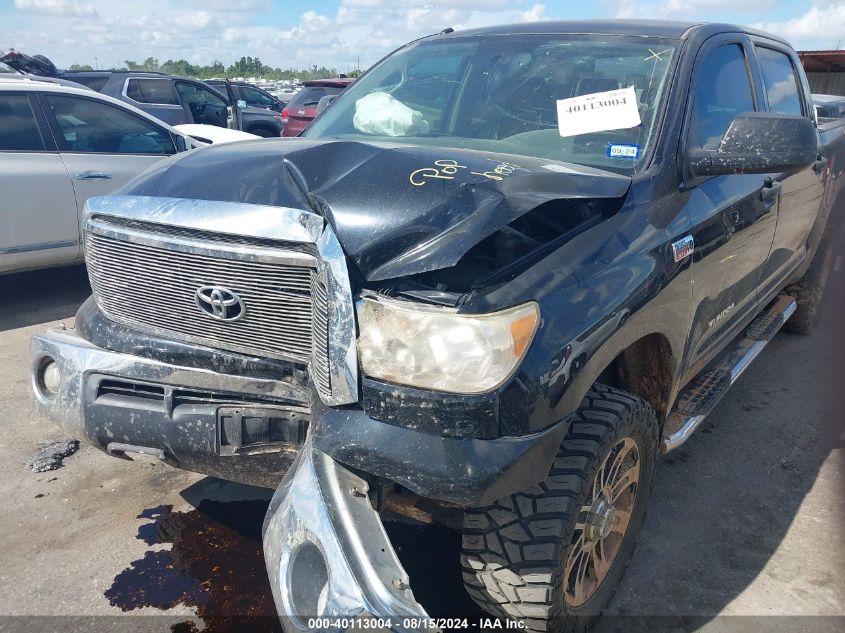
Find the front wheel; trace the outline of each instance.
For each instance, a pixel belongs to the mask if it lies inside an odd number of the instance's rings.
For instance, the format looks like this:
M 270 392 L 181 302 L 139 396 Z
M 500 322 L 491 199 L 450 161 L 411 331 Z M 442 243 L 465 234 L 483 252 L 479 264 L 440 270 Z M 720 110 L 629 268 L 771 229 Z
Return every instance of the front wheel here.
M 535 487 L 499 500 L 489 507 L 468 509 L 464 514 L 462 558 L 464 585 L 473 600 L 492 615 L 520 621 L 526 630 L 568 633 L 586 629 L 607 605 L 629 562 L 644 515 L 654 475 L 658 446 L 658 425 L 653 409 L 642 399 L 617 389 L 595 384 L 576 413 L 547 478 Z

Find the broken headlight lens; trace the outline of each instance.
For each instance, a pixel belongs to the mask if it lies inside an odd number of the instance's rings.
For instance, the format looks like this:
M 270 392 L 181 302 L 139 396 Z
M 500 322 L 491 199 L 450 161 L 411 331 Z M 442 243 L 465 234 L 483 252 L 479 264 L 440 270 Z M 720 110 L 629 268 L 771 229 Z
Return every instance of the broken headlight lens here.
M 533 302 L 496 313 L 464 315 L 453 309 L 382 298 L 366 298 L 358 303 L 359 332 L 358 347 L 359 358 L 365 375 L 397 384 L 457 393 L 482 393 L 496 388 L 512 375 L 528 349 L 539 322 L 539 309 Z

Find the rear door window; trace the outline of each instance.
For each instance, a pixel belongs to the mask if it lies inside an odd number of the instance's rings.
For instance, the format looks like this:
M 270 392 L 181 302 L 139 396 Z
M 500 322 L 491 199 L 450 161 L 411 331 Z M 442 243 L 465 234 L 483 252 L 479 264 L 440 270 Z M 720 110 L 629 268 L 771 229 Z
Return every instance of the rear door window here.
M 752 87 L 743 49 L 739 44 L 724 44 L 710 51 L 700 63 L 702 71 L 699 73 L 693 97 L 693 106 L 689 129 L 688 144 L 692 147 L 704 147 L 710 149 L 717 147 L 732 122 L 738 115 L 755 110 Z
M 162 105 L 179 105 L 173 90 L 172 83 L 169 79 L 145 78 L 132 78 L 127 81 L 126 90 L 126 96 L 131 99 L 140 103 Z
M 127 154 L 166 155 L 176 153 L 175 145 L 168 131 L 144 119 L 110 104 L 90 99 L 69 96 L 45 95 L 59 128 L 58 141 L 62 150 L 71 152 Z
M 28 96 L 24 94 L 0 94 L 0 151 L 45 151 L 45 146 Z
M 803 115 L 801 92 L 797 75 L 789 56 L 779 51 L 767 47 L 757 46 L 756 53 L 768 100 L 769 111 L 785 114 Z

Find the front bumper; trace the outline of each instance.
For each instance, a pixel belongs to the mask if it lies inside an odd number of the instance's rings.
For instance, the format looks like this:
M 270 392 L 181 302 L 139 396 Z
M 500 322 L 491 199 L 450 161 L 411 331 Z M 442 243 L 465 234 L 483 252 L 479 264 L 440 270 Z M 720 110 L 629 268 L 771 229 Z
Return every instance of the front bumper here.
M 173 466 L 240 482 L 276 488 L 295 457 L 298 440 L 303 440 L 308 418 L 308 392 L 298 383 L 215 372 L 204 369 L 177 365 L 97 347 L 70 330 L 52 330 L 31 339 L 31 385 L 37 407 L 41 412 L 76 438 L 84 440 L 116 457 L 123 457 L 134 452 L 153 455 Z M 287 441 L 257 443 L 253 446 L 234 446 L 221 436 L 220 412 L 225 408 L 256 414 L 282 412 L 286 417 L 284 432 L 274 434 Z M 43 384 L 42 369 L 50 359 L 58 366 L 60 381 L 55 393 L 50 393 Z M 118 388 L 105 390 L 103 386 L 116 384 Z
M 316 449 L 307 439 L 293 466 L 274 494 L 263 527 L 264 556 L 278 612 L 286 631 L 338 631 L 367 629 L 398 631 L 427 631 L 427 614 L 414 598 L 407 575 L 401 565 L 367 494 L 368 483 Z

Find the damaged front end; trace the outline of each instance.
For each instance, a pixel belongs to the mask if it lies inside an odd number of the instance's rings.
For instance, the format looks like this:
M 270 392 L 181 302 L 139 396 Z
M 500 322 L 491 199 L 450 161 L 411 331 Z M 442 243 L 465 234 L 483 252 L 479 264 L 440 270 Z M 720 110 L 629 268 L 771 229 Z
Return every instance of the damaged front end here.
M 411 590 L 408 577 L 397 558 L 378 515 L 368 497 L 368 483 L 320 451 L 308 439 L 302 448 L 294 464 L 274 494 L 263 527 L 264 555 L 279 616 L 288 631 L 339 631 L 364 629 L 402 631 L 425 631 L 426 612 L 416 601 Z
M 542 324 L 541 307 L 532 301 L 468 310 L 467 297 L 480 289 L 503 285 L 566 242 L 619 211 L 631 178 L 543 159 L 516 158 L 453 148 L 446 160 L 438 149 L 357 143 L 298 141 L 217 145 L 161 163 L 115 195 L 88 201 L 85 236 L 86 256 L 94 296 L 77 314 L 77 332 L 51 332 L 33 339 L 33 387 L 41 411 L 113 456 L 144 452 L 180 468 L 275 487 L 293 455 L 298 455 L 277 490 L 264 525 L 265 555 L 278 611 L 289 630 L 345 630 L 351 618 L 374 618 L 393 630 L 425 630 L 426 619 L 369 498 L 366 476 L 426 498 L 463 506 L 478 506 L 534 484 L 546 475 L 569 422 L 557 418 L 535 428 L 518 427 L 534 394 L 515 377 Z M 380 346 L 413 348 L 426 335 L 430 350 L 416 355 L 416 372 L 405 372 Z M 454 179 L 423 178 L 451 162 L 461 167 Z M 49 360 L 60 377 L 49 390 L 42 375 Z

